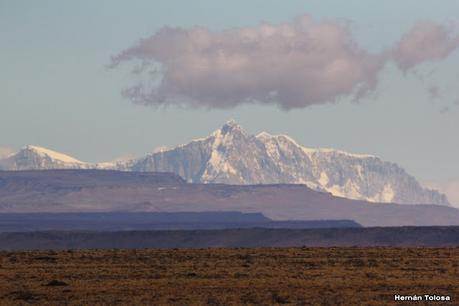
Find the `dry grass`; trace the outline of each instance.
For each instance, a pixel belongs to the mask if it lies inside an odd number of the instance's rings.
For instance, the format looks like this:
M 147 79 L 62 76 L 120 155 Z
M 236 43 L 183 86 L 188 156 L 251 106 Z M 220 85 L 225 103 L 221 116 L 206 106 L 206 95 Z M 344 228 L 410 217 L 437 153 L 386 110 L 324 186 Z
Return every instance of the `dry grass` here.
M 275 304 L 290 305 L 387 305 L 393 303 L 393 294 L 448 294 L 454 299 L 452 303 L 457 305 L 459 297 L 459 248 L 266 248 L 258 249 L 103 250 L 48 252 L 0 252 L 0 305 L 36 304 L 57 305 L 111 305 L 115 304 L 140 305 L 269 305 Z M 420 301 L 415 305 L 425 305 Z

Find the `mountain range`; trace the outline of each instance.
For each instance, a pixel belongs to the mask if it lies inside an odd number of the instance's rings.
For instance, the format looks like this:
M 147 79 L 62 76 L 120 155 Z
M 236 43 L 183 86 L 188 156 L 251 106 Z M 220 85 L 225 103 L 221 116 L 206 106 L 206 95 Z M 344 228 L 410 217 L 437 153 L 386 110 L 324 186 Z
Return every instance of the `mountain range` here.
M 193 140 L 189 143 L 171 148 L 162 147 L 142 157 L 124 161 L 100 163 L 87 163 L 70 156 L 44 148 L 30 145 L 0 160 L 0 170 L 38 170 L 61 169 L 100 169 L 142 172 L 171 172 L 177 174 L 190 183 L 220 183 L 236 185 L 273 184 L 301 184 L 318 191 L 328 192 L 335 196 L 352 199 L 383 203 L 449 205 L 446 196 L 434 190 L 423 188 L 416 179 L 395 163 L 384 161 L 373 155 L 354 154 L 334 149 L 316 149 L 304 147 L 288 136 L 284 135 L 273 135 L 263 132 L 257 135 L 250 135 L 232 119 L 207 137 Z

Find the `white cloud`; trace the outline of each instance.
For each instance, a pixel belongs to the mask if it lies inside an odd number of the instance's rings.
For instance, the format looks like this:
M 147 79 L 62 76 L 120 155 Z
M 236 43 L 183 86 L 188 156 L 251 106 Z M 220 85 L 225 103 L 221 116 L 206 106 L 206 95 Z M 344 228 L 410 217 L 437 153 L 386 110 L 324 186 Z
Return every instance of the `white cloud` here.
M 428 21 L 424 21 L 416 23 L 412 30 L 405 34 L 394 49 L 393 54 L 394 59 L 402 70 L 408 70 L 423 62 L 442 59 L 448 56 L 448 55 L 459 47 L 459 36 L 453 34 L 453 31 L 444 26 Z
M 180 104 L 210 108 L 229 108 L 246 103 L 274 104 L 284 109 L 302 108 L 313 105 L 336 102 L 340 96 L 350 96 L 356 99 L 374 90 L 378 82 L 378 75 L 387 61 L 394 60 L 401 69 L 406 71 L 425 61 L 445 58 L 459 46 L 459 38 L 452 35 L 446 27 L 430 22 L 419 22 L 393 47 L 380 53 L 372 53 L 360 47 L 354 39 L 347 24 L 334 21 L 316 21 L 307 15 L 290 22 L 276 25 L 264 23 L 257 26 L 219 31 L 214 31 L 201 27 L 187 29 L 166 27 L 112 58 L 111 66 L 115 67 L 121 63 L 135 60 L 141 64 L 132 71 L 138 76 L 147 71 L 147 78 L 124 91 L 124 95 L 136 103 L 156 106 L 172 104 Z

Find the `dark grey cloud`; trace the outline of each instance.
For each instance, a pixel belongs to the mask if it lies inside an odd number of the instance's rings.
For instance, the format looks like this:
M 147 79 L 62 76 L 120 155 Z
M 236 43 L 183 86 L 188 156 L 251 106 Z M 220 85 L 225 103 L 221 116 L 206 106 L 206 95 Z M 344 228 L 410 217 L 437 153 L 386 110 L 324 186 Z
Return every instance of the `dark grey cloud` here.
M 112 58 L 111 67 L 115 67 L 124 62 L 136 61 L 140 64 L 135 67 L 133 74 L 148 72 L 148 78 L 126 89 L 123 94 L 135 103 L 157 106 L 175 104 L 212 108 L 229 108 L 246 103 L 274 104 L 284 109 L 302 108 L 313 105 L 336 102 L 341 96 L 352 96 L 357 99 L 373 91 L 377 85 L 379 73 L 387 61 L 394 59 L 402 69 L 408 69 L 423 61 L 444 57 L 454 49 L 455 44 L 452 39 L 439 29 L 424 25 L 418 26 L 404 36 L 398 45 L 392 49 L 381 53 L 371 53 L 358 46 L 347 24 L 333 21 L 314 21 L 310 16 L 303 16 L 289 23 L 274 25 L 265 23 L 257 26 L 216 32 L 200 27 L 188 29 L 166 27 Z M 441 44 L 430 51 L 419 51 L 412 48 L 420 44 L 419 32 L 428 29 L 427 40 Z

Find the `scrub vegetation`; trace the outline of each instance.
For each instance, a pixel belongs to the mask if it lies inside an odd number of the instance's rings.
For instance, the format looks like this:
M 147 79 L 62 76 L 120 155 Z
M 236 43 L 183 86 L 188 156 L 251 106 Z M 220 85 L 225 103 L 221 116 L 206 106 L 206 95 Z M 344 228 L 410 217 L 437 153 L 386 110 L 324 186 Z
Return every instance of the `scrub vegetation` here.
M 44 304 L 49 305 L 248 305 L 360 305 L 386 305 L 394 303 L 394 294 L 406 295 L 423 294 L 450 295 L 454 305 L 459 297 L 459 248 L 403 248 L 383 247 L 355 248 L 290 248 L 210 249 L 156 249 L 56 251 L 0 252 L 0 305 Z

